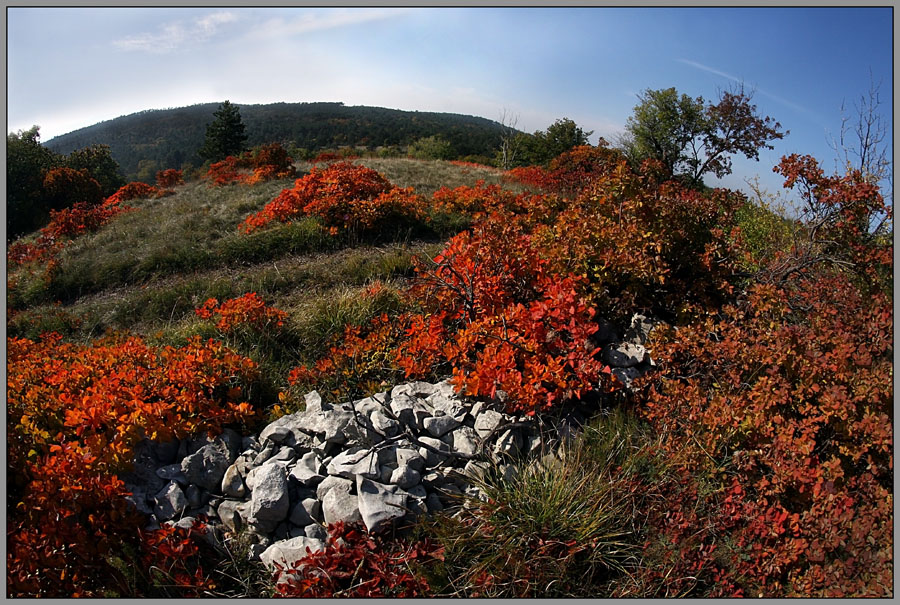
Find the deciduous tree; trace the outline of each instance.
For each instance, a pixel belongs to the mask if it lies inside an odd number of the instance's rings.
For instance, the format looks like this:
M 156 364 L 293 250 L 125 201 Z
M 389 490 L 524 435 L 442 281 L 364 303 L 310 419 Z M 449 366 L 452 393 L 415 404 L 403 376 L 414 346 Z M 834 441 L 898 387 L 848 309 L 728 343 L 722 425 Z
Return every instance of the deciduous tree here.
M 758 159 L 760 148 L 772 149 L 770 142 L 782 138 L 787 133 L 780 130 L 781 125 L 768 117 L 760 117 L 751 101 L 753 96 L 741 86 L 722 93 L 718 103 L 705 105 L 702 97 L 692 98 L 684 94 L 679 96 L 675 88 L 645 91 L 639 98 L 641 102 L 634 109 L 634 114 L 627 120 L 625 137 L 620 143 L 635 164 L 647 159 L 660 160 L 667 175 L 682 177 L 693 185 L 701 185 L 703 175 L 710 173 L 720 178 L 732 172 L 731 157 L 739 152 L 750 159 Z

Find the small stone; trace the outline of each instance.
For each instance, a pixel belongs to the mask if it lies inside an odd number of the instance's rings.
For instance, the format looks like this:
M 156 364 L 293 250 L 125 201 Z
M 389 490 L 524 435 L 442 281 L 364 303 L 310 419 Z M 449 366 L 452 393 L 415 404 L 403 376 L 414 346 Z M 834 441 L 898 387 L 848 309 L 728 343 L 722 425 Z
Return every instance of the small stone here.
M 328 536 L 327 531 L 321 524 L 315 523 L 316 524 L 311 524 L 304 527 L 303 530 L 306 536 L 310 538 L 326 541 Z
M 305 499 L 295 504 L 292 509 L 288 520 L 295 525 L 300 526 L 305 526 L 309 524 L 317 522 L 321 517 L 321 503 L 316 499 Z
M 222 493 L 229 497 L 238 498 L 243 498 L 246 493 L 246 488 L 242 477 L 236 464 L 232 464 L 226 471 L 223 477 L 221 487 Z
M 188 504 L 187 499 L 178 484 L 173 481 L 156 494 L 155 499 L 156 504 L 154 510 L 155 516 L 161 520 L 166 520 L 171 519 L 181 514 Z
M 263 441 L 267 439 L 275 443 L 281 443 L 294 434 L 292 432 L 287 426 L 275 426 L 271 428 L 267 427 L 262 434 L 261 432 L 260 439 Z
M 364 524 L 370 532 L 377 532 L 390 525 L 393 520 L 406 515 L 406 506 L 407 494 L 395 486 L 380 484 L 365 478 L 357 476 L 358 508 Z
M 195 485 L 191 484 L 184 491 L 189 507 L 194 508 L 199 508 L 203 503 L 201 490 Z
M 452 432 L 452 444 L 453 450 L 459 453 L 470 455 L 474 455 L 478 452 L 479 446 L 479 442 L 477 432 L 472 428 L 465 426 L 461 426 Z
M 436 391 L 436 387 L 429 383 L 417 381 L 395 386 L 391 391 L 391 399 L 392 401 L 400 395 L 406 395 L 414 397 L 426 397 L 432 394 Z
M 378 466 L 377 455 L 373 452 L 359 448 L 351 448 L 334 457 L 327 467 L 327 471 L 330 476 L 335 476 L 342 477 L 353 480 L 356 476 L 360 475 L 369 478 L 377 478 L 381 475 Z
M 357 496 L 341 489 L 332 489 L 327 492 L 322 500 L 321 506 L 325 524 L 329 526 L 341 521 L 348 523 L 358 522 L 362 520 L 359 507 L 359 501 Z
M 475 420 L 474 428 L 479 437 L 483 439 L 487 438 L 495 429 L 503 424 L 505 420 L 504 415 L 494 410 L 486 410 L 478 415 Z
M 391 475 L 389 482 L 390 484 L 395 485 L 403 489 L 407 489 L 412 487 L 421 482 L 422 478 L 421 474 L 417 471 L 405 465 L 404 465 L 397 468 Z
M 260 560 L 271 570 L 275 570 L 276 563 L 284 569 L 290 569 L 300 560 L 312 553 L 324 550 L 325 546 L 323 541 L 301 536 L 275 542 L 259 555 Z
M 268 464 L 260 467 L 256 479 L 251 501 L 250 516 L 252 521 L 275 522 L 283 520 L 289 515 L 289 506 L 288 485 L 284 468 L 277 464 Z
M 450 446 L 440 440 L 428 437 L 422 437 L 418 440 L 423 444 L 431 446 L 431 448 L 427 448 L 423 447 L 419 448 L 419 453 L 425 460 L 425 468 L 432 468 L 448 458 L 451 451 Z
M 370 420 L 374 429 L 382 436 L 390 438 L 395 436 L 400 433 L 401 428 L 399 422 L 389 417 L 384 412 L 377 410 L 370 415 Z
M 461 420 L 458 420 L 452 416 L 446 415 L 425 418 L 423 422 L 424 429 L 426 430 L 435 437 L 440 437 L 444 435 L 457 427 L 461 425 Z
M 188 482 L 196 485 L 211 492 L 220 490 L 225 472 L 231 463 L 224 449 L 214 444 L 209 444 L 201 448 L 195 453 L 183 459 L 181 463 L 181 468 Z
M 162 479 L 169 481 L 176 481 L 184 485 L 185 485 L 189 482 L 182 471 L 181 463 L 173 463 L 161 467 L 156 470 L 156 475 Z
M 642 345 L 629 342 L 622 342 L 624 343 L 611 344 L 604 347 L 602 355 L 604 362 L 614 367 L 623 368 L 627 368 L 635 366 L 643 362 L 647 355 L 646 350 Z
M 325 477 L 323 464 L 315 452 L 311 451 L 302 456 L 295 466 L 291 470 L 289 477 L 299 482 L 301 485 L 310 486 L 320 483 Z
M 327 493 L 335 489 L 348 493 L 352 491 L 353 485 L 353 481 L 340 477 L 332 476 L 328 476 L 317 486 L 316 493 L 316 497 L 323 502 Z
M 425 466 L 425 459 L 417 449 L 399 447 L 394 450 L 396 463 L 399 467 L 405 465 L 419 472 L 423 471 Z
M 503 454 L 514 458 L 520 452 L 521 446 L 521 439 L 518 433 L 512 430 L 505 430 L 497 441 L 493 450 L 495 454 Z
M 321 396 L 317 391 L 313 390 L 304 396 L 305 404 L 305 412 L 318 412 L 323 411 L 323 406 Z
M 293 448 L 285 446 L 282 446 L 280 450 L 273 456 L 272 460 L 291 463 L 297 459 L 297 455 Z

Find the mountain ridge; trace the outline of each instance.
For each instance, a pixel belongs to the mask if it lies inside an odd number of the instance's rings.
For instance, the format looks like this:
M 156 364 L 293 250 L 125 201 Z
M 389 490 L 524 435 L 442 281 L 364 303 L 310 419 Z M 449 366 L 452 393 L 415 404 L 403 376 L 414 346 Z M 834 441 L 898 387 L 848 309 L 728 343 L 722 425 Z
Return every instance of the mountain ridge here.
M 431 136 L 440 136 L 451 144 L 454 154 L 459 157 L 472 156 L 492 157 L 498 145 L 502 125 L 490 119 L 463 114 L 403 110 L 369 106 L 348 106 L 341 102 L 279 102 L 275 103 L 238 105 L 248 137 L 248 147 L 277 141 L 297 153 L 348 146 L 360 146 L 368 149 L 389 148 L 398 153 L 415 140 Z M 64 154 L 94 144 L 107 144 L 126 177 L 168 168 L 181 168 L 184 164 L 199 165 L 204 161 L 197 152 L 203 143 L 207 125 L 214 119 L 213 114 L 220 103 L 212 102 L 167 109 L 148 109 L 107 120 L 50 139 L 43 144 L 55 152 Z

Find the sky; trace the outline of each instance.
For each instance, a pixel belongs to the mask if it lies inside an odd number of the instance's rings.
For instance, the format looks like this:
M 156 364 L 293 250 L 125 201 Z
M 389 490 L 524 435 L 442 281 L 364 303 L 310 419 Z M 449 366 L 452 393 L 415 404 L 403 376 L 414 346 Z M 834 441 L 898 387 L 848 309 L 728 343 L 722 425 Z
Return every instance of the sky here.
M 789 134 L 756 162 L 735 159 L 734 174 L 717 184 L 741 189 L 755 174 L 766 187 L 780 188 L 782 180 L 770 171 L 783 154 L 809 153 L 833 170 L 835 154 L 827 142 L 840 133 L 842 103 L 850 116 L 872 84 L 879 85 L 881 110 L 890 126 L 893 106 L 893 11 L 891 7 L 850 8 L 610 8 L 238 8 L 43 8 L 7 7 L 7 132 L 40 126 L 41 141 L 132 112 L 230 100 L 234 104 L 329 101 L 412 110 L 471 114 L 499 121 L 503 115 L 517 118 L 516 127 L 527 132 L 542 130 L 564 116 L 613 143 L 622 132 L 642 90 L 675 87 L 678 92 L 715 102 L 720 92 L 740 83 L 753 92 L 758 113 L 776 119 Z

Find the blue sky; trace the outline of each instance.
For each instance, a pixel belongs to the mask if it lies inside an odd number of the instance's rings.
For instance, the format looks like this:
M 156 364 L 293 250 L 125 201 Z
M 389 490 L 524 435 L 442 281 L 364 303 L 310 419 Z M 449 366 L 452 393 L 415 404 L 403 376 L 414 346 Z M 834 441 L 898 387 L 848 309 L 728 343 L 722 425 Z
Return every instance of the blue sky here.
M 829 170 L 835 164 L 826 137 L 839 131 L 842 101 L 851 109 L 873 80 L 880 83 L 882 111 L 890 122 L 893 100 L 892 8 L 445 8 L 270 9 L 224 8 L 7 8 L 7 131 L 12 132 L 39 124 L 43 140 L 104 120 L 146 109 L 168 108 L 227 99 L 238 105 L 274 102 L 330 101 L 413 110 L 466 113 L 498 120 L 504 110 L 518 117 L 518 127 L 529 132 L 545 128 L 558 118 L 567 117 L 611 141 L 621 132 L 642 90 L 675 87 L 679 92 L 711 100 L 738 80 L 754 90 L 759 113 L 776 118 L 790 134 L 757 162 L 735 161 L 735 174 L 723 183 L 736 188 L 755 173 L 771 188 L 781 185 L 771 169 L 782 155 L 795 152 L 816 155 Z

